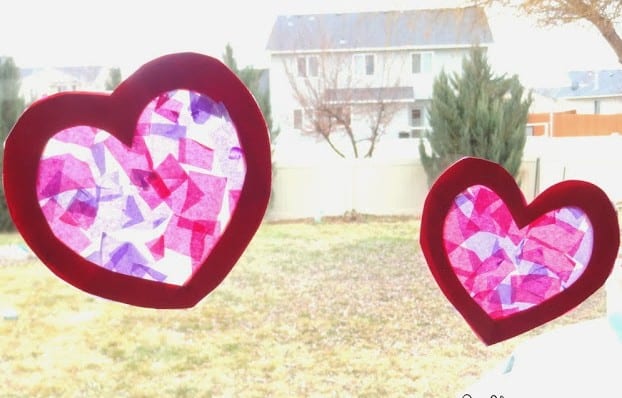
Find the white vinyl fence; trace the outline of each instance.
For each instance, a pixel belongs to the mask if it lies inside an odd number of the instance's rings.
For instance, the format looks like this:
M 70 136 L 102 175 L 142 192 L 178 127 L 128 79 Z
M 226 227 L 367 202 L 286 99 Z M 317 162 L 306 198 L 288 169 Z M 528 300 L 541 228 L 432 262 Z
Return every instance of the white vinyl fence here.
M 317 160 L 291 161 L 285 160 L 276 163 L 271 203 L 267 213 L 267 220 L 280 220 L 314 218 L 326 216 L 340 216 L 351 211 L 367 214 L 420 216 L 428 190 L 425 172 L 415 152 L 412 158 L 391 159 L 388 155 L 370 159 L 351 160 L 322 158 Z M 537 194 L 555 183 L 569 179 L 580 179 L 596 184 L 607 193 L 613 202 L 622 202 L 622 136 L 608 136 L 604 137 L 571 137 L 567 138 L 529 137 L 525 150 L 519 179 L 521 188 L 527 200 L 531 201 Z
M 363 160 L 342 160 L 312 164 L 277 164 L 273 184 L 272 198 L 267 218 L 273 220 L 312 218 L 318 219 L 324 216 L 338 216 L 350 211 L 367 214 L 380 215 L 401 215 L 420 216 L 428 190 L 426 175 L 422 166 L 418 159 L 397 161 L 367 159 Z M 521 178 L 526 197 L 530 200 L 533 196 L 535 177 L 535 161 L 524 162 Z

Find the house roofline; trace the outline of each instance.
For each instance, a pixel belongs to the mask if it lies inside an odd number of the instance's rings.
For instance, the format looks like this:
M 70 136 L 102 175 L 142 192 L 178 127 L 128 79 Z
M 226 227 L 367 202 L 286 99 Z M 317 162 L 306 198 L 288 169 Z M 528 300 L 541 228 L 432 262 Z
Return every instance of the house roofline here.
M 609 94 L 593 95 L 579 96 L 565 97 L 567 96 L 561 97 L 553 97 L 554 99 L 569 100 L 591 99 L 598 99 L 616 97 L 622 97 L 622 93 L 617 93 L 615 94 Z
M 431 45 L 411 46 L 378 47 L 367 47 L 345 48 L 334 48 L 294 50 L 274 50 L 266 49 L 272 55 L 308 54 L 329 53 L 352 53 L 375 52 L 408 51 L 416 52 L 419 51 L 428 51 L 436 49 L 446 50 L 447 49 L 462 49 L 474 47 L 474 44 L 448 44 L 444 45 L 432 44 Z M 492 43 L 494 42 L 478 43 L 479 47 L 488 47 L 494 44 Z

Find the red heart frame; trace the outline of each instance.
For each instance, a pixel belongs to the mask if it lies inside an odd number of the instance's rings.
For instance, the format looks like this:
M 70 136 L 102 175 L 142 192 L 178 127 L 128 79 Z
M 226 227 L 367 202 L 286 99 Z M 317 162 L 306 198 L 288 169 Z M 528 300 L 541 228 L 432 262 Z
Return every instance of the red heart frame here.
M 56 94 L 34 103 L 22 114 L 6 140 L 4 153 L 3 180 L 7 204 L 14 223 L 26 242 L 43 263 L 62 279 L 78 288 L 95 295 L 137 306 L 159 308 L 187 308 L 195 305 L 221 283 L 240 257 L 260 225 L 269 200 L 271 179 L 270 147 L 266 123 L 254 98 L 237 76 L 218 60 L 209 56 L 193 53 L 177 53 L 163 56 L 145 64 L 123 82 L 110 94 L 102 93 L 68 92 Z M 205 261 L 185 284 L 181 286 L 150 281 L 110 271 L 86 260 L 70 249 L 53 234 L 38 203 L 36 187 L 38 165 L 46 143 L 55 134 L 64 129 L 81 125 L 92 126 L 106 131 L 127 146 L 131 146 L 138 117 L 150 101 L 162 94 L 177 89 L 191 90 L 208 96 L 213 100 L 224 104 L 236 128 L 245 157 L 247 171 L 237 206 L 225 230 Z
M 459 312 L 482 341 L 489 345 L 505 340 L 537 327 L 566 313 L 584 301 L 604 284 L 612 269 L 617 255 L 620 237 L 616 210 L 606 194 L 598 187 L 588 182 L 571 180 L 555 184 L 540 194 L 528 206 L 523 195 L 512 176 L 497 163 L 477 158 L 467 157 L 456 162 L 437 178 L 426 197 L 421 221 L 420 242 L 422 250 L 432 274 L 443 293 Z M 565 290 L 537 305 L 503 318 L 493 319 L 472 299 L 455 274 L 443 245 L 443 228 L 444 222 L 456 196 L 473 185 L 483 185 L 494 191 L 506 204 L 518 227 L 522 228 L 545 213 L 563 207 L 578 207 L 587 215 L 593 227 L 594 235 L 592 254 L 585 270 L 575 282 Z

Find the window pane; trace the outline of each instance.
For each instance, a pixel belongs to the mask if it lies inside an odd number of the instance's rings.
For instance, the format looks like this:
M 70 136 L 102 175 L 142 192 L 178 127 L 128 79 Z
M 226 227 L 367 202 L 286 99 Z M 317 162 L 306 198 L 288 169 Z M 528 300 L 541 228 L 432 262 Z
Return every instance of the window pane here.
M 355 75 L 373 75 L 375 68 L 374 62 L 375 63 L 374 54 L 357 54 L 353 56 L 354 70 Z
M 312 56 L 308 58 L 308 66 L 309 76 L 313 77 L 317 77 L 319 73 L 319 67 L 318 58 L 314 56 Z
M 410 120 L 410 125 L 413 126 L 418 127 L 422 125 L 421 110 L 422 109 L 417 108 L 413 108 L 411 109 Z
M 421 73 L 431 73 L 432 71 L 432 64 L 433 54 L 429 52 L 427 53 L 423 53 L 421 57 Z
M 306 65 L 306 59 L 303 57 L 297 59 L 297 64 L 298 76 L 302 77 L 306 77 L 307 76 Z
M 366 55 L 365 60 L 365 71 L 367 75 L 373 75 L 374 73 L 374 56 L 372 55 Z
M 362 55 L 353 55 L 353 60 L 354 74 L 356 75 L 360 75 L 364 74 L 364 59 Z
M 433 52 L 424 52 L 420 53 L 412 53 L 412 74 L 425 74 L 432 73 L 432 68 Z
M 416 73 L 415 74 L 421 73 L 421 54 L 417 53 L 413 53 L 415 54 L 412 54 L 412 73 Z

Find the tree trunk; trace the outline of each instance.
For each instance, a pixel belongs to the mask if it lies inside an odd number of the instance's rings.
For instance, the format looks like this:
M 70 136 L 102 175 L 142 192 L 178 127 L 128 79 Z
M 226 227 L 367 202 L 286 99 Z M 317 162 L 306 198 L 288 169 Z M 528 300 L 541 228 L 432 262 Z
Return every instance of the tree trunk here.
M 614 51 L 618 58 L 618 62 L 622 64 L 622 40 L 616 30 L 614 25 L 611 20 L 601 15 L 596 15 L 586 19 L 588 19 L 600 32 L 605 39 Z
M 347 134 L 350 140 L 351 144 L 353 150 L 354 158 L 358 158 L 359 157 L 358 150 L 358 146 L 354 136 L 354 134 L 350 126 L 345 126 Z
M 370 146 L 367 152 L 364 157 L 367 158 L 371 158 L 375 149 L 375 146 L 378 140 L 379 130 L 381 121 L 382 121 L 385 114 L 386 107 L 384 102 L 380 102 L 380 106 L 378 108 L 378 112 L 375 121 L 371 127 L 372 133 L 370 139 Z
M 334 144 L 331 140 L 329 136 L 329 135 L 322 134 L 322 135 L 327 142 L 331 148 L 331 149 L 335 151 L 336 154 L 343 158 L 345 158 L 345 156 Z

